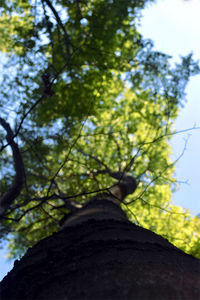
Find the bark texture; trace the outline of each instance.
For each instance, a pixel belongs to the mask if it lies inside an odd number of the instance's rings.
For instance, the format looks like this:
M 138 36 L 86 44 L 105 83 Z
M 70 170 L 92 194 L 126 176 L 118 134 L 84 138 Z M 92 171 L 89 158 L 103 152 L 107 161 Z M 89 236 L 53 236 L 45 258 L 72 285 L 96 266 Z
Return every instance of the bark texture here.
M 160 299 L 172 300 L 177 299 L 195 300 L 200 299 L 200 261 L 176 248 L 166 240 L 150 231 L 137 226 L 126 220 L 123 212 L 113 203 L 109 201 L 106 212 L 100 206 L 100 211 L 93 214 L 91 213 L 92 205 L 95 207 L 95 200 L 89 207 L 90 213 L 78 216 L 79 222 L 70 222 L 59 232 L 43 240 L 28 250 L 26 254 L 20 261 L 16 261 L 13 269 L 3 280 L 1 284 L 1 299 L 64 299 L 68 300 L 75 299 L 101 299 L 105 300 L 130 299 Z M 112 212 L 115 205 L 115 213 Z M 110 209 L 110 219 L 108 216 Z

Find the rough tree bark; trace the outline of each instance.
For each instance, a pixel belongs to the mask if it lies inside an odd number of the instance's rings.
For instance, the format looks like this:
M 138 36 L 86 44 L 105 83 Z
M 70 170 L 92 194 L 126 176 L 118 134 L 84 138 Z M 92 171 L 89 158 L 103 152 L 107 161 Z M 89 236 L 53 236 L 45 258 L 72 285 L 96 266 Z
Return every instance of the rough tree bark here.
M 62 230 L 43 240 L 30 249 L 20 261 L 16 261 L 13 269 L 3 280 L 1 284 L 1 299 L 101 299 L 105 300 L 128 299 L 165 299 L 169 300 L 180 299 L 195 300 L 200 299 L 200 261 L 176 248 L 166 240 L 150 231 L 135 225 L 127 220 L 126 216 L 116 201 L 116 187 L 113 194 L 108 193 L 100 195 L 92 199 L 80 210 L 67 217 L 63 226 Z

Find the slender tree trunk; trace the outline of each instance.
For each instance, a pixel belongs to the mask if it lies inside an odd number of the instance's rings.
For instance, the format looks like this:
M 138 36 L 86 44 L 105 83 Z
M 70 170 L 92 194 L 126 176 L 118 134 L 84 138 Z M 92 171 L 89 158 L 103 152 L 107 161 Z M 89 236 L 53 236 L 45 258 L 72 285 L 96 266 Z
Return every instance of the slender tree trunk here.
M 81 214 L 68 220 L 64 227 L 61 231 L 46 238 L 27 251 L 26 255 L 19 261 L 15 262 L 14 268 L 3 280 L 1 284 L 1 299 L 89 299 L 93 300 L 100 299 L 106 300 L 127 299 L 139 299 L 144 300 L 148 299 L 171 300 L 178 299 L 195 300 L 200 299 L 200 261 L 176 248 L 166 240 L 150 231 L 135 225 L 127 220 L 122 210 L 111 200 L 99 205 L 99 201 L 94 200 L 82 210 Z

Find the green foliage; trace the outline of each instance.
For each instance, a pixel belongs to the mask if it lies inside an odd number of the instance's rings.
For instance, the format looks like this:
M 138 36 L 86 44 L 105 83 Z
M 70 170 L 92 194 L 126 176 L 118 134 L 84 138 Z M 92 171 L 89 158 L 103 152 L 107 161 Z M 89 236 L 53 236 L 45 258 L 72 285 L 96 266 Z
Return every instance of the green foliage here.
M 169 145 L 170 138 L 173 134 L 172 126 L 185 97 L 184 90 L 190 76 L 199 72 L 199 68 L 190 55 L 182 58 L 181 62 L 172 68 L 169 55 L 154 51 L 152 42 L 143 39 L 137 29 L 137 23 L 141 9 L 147 1 L 114 0 L 110 1 L 96 0 L 64 1 L 60 0 L 36 2 L 25 0 L 14 0 L 1 4 L 1 28 L 5 27 L 4 31 L 0 30 L 0 50 L 6 54 L 6 60 L 1 88 L 2 107 L 1 114 L 11 122 L 22 154 L 26 173 L 26 183 L 20 195 L 11 206 L 2 222 L 2 239 L 9 233 L 10 257 L 21 255 L 26 248 L 36 243 L 41 239 L 58 230 L 60 220 L 69 210 L 64 200 L 74 199 L 83 204 L 88 198 L 101 190 L 105 190 L 114 182 L 109 176 L 107 170 L 128 172 L 137 178 L 139 184 L 135 194 L 128 197 L 123 207 L 132 221 L 164 236 L 181 249 L 200 258 L 198 237 L 200 225 L 199 217 L 192 217 L 188 211 L 173 205 L 171 199 L 172 191 L 176 185 L 176 181 L 173 177 L 175 163 L 170 160 L 171 149 Z M 3 180 L 0 187 L 2 193 L 9 188 L 14 176 L 11 154 L 7 146 L 2 153 L 1 167 Z M 2 141 L 6 142 L 2 131 Z

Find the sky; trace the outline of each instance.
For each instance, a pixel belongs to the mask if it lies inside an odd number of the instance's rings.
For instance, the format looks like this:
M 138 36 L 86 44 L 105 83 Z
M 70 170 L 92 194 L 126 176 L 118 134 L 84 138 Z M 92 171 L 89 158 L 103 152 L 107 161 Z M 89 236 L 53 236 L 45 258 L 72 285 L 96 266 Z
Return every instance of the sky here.
M 200 9 L 200 0 L 192 0 L 188 1 L 180 0 L 159 0 L 148 6 L 143 12 L 143 17 L 141 21 L 140 31 L 144 37 L 154 40 L 155 49 L 173 56 L 173 61 L 179 61 L 180 57 L 193 52 L 194 58 L 200 61 L 200 19 L 199 15 Z M 200 214 L 200 201 L 198 196 L 200 187 L 200 129 L 198 130 L 192 130 L 185 133 L 174 136 L 171 143 L 173 152 L 172 159 L 175 160 L 182 152 L 184 148 L 185 142 L 189 136 L 186 149 L 183 156 L 178 162 L 176 166 L 176 177 L 179 182 L 178 190 L 173 195 L 173 200 L 175 204 L 189 209 L 193 215 Z M 180 131 L 186 129 L 200 126 L 200 75 L 192 77 L 186 89 L 187 97 L 187 101 L 184 105 L 184 108 L 180 110 L 179 116 L 175 123 L 175 130 Z
M 180 0 L 159 0 L 148 6 L 143 12 L 143 16 L 139 30 L 144 37 L 152 39 L 154 42 L 156 50 L 172 55 L 174 61 L 179 61 L 179 57 L 186 55 L 192 51 L 195 58 L 200 60 L 200 19 L 199 15 L 200 9 L 200 0 L 192 0 L 188 1 Z M 179 184 L 179 190 L 173 194 L 173 200 L 176 204 L 189 209 L 193 215 L 200 214 L 200 202 L 199 198 L 200 180 L 200 129 L 198 130 L 192 130 L 186 133 L 174 136 L 171 143 L 173 152 L 172 159 L 175 160 L 182 153 L 188 134 L 190 134 L 186 149 L 183 156 L 176 166 L 176 177 L 179 182 L 184 182 Z M 181 111 L 175 123 L 175 127 L 177 131 L 200 126 L 200 75 L 192 78 L 189 83 L 186 90 L 187 94 L 187 101 L 184 107 Z M 6 247 L 0 251 L 0 280 L 5 276 L 10 269 L 12 269 L 13 263 L 6 260 Z

